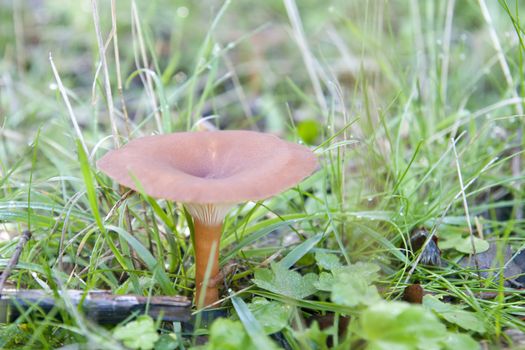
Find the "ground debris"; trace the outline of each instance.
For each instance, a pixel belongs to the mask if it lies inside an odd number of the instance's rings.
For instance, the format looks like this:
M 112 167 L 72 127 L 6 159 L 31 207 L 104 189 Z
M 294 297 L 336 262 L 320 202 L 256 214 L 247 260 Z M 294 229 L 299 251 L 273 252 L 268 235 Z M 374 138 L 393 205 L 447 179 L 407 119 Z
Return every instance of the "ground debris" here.
M 504 331 L 505 335 L 509 338 L 510 342 L 510 344 L 503 349 L 521 349 L 525 348 L 525 333 L 517 329 L 508 329 Z
M 497 278 L 501 270 L 501 266 L 498 260 L 498 246 L 495 241 L 490 241 L 488 250 L 484 252 L 476 254 L 475 256 L 465 256 L 458 262 L 462 267 L 474 270 L 474 272 L 479 272 L 480 277 L 487 278 L 490 276 Z M 522 252 L 513 259 L 514 255 L 510 246 L 506 245 L 500 249 L 504 249 L 503 266 L 506 287 L 524 288 L 525 276 L 524 268 L 525 266 L 525 257 Z M 479 271 L 475 270 L 479 267 Z
M 424 290 L 419 283 L 415 283 L 417 284 L 412 284 L 407 286 L 404 291 L 403 296 L 403 300 L 410 303 L 417 304 L 422 304 L 424 294 Z
M 415 253 L 419 252 L 423 247 L 423 251 L 421 253 L 421 258 L 420 262 L 425 265 L 441 266 L 441 252 L 438 246 L 438 239 L 434 234 L 425 247 L 425 242 L 429 239 L 430 233 L 427 229 L 423 228 L 416 228 L 411 233 L 410 241 L 411 251 Z

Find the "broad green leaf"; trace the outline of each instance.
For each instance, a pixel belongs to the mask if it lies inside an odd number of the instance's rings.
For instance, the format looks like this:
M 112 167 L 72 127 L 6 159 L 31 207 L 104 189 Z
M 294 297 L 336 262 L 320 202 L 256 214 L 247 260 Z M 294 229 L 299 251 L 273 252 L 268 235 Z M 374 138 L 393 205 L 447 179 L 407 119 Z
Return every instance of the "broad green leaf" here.
M 237 296 L 233 296 L 231 300 L 237 314 L 253 344 L 259 349 L 269 349 L 267 350 L 278 349 L 275 345 L 271 340 L 264 332 L 262 327 L 246 304 L 241 298 Z
M 127 348 L 144 350 L 153 349 L 155 342 L 160 338 L 157 332 L 152 318 L 148 316 L 140 316 L 134 321 L 130 322 L 124 326 L 116 328 L 113 333 L 115 339 L 120 340 Z
M 362 277 L 370 283 L 377 280 L 379 276 L 378 272 L 380 271 L 379 266 L 373 263 L 361 262 L 357 262 L 357 263 L 349 265 L 334 269 L 333 273 L 336 279 L 338 274 L 342 274 L 343 273 L 358 277 Z
M 379 302 L 363 311 L 360 321 L 361 333 L 362 337 L 367 341 L 367 345 L 366 349 L 375 350 L 426 350 L 441 349 L 441 343 L 447 339 L 448 333 L 444 325 L 440 323 L 436 316 L 430 311 L 419 305 L 412 305 L 407 303 L 397 302 Z
M 287 325 L 292 313 L 292 307 L 276 301 L 269 301 L 261 297 L 257 297 L 252 300 L 248 307 L 259 323 L 263 327 L 265 334 L 273 334 L 283 329 Z
M 324 234 L 321 232 L 311 237 L 297 246 L 283 258 L 280 262 L 284 267 L 289 268 L 291 267 L 298 261 L 303 257 L 323 238 Z
M 154 350 L 174 350 L 178 348 L 179 346 L 179 341 L 176 334 L 174 333 L 169 333 L 171 334 L 167 334 L 161 335 L 157 342 L 156 341 Z
M 296 332 L 294 333 L 297 339 L 303 344 L 303 348 L 308 349 L 328 350 L 327 342 L 327 339 L 329 335 L 328 332 L 325 332 L 320 329 L 318 324 L 315 320 L 310 327 L 300 332 Z
M 444 342 L 443 342 L 445 350 L 459 350 L 457 349 L 466 350 L 479 350 L 480 346 L 473 338 L 466 334 L 448 332 L 448 336 Z
M 330 271 L 341 267 L 342 265 L 338 257 L 334 254 L 325 253 L 321 252 L 316 252 L 315 257 L 316 260 L 319 266 L 324 269 Z
M 474 244 L 475 252 L 480 253 L 484 252 L 488 250 L 490 246 L 488 242 L 482 239 L 473 236 L 471 241 L 471 236 L 463 237 L 459 234 L 453 234 L 447 233 L 447 234 L 440 235 L 444 238 L 439 241 L 439 248 L 444 250 L 449 249 L 454 249 L 462 253 L 469 254 L 473 254 L 474 250 L 472 246 L 472 241 L 473 239 Z
M 440 235 L 440 239 L 438 244 L 439 248 L 443 250 L 452 249 L 456 247 L 463 239 L 458 233 L 457 235 Z
M 297 272 L 289 270 L 280 264 L 278 263 L 271 263 L 271 269 L 256 269 L 254 275 L 254 283 L 261 288 L 279 294 L 298 299 L 302 299 L 316 292 L 316 289 L 313 284 L 317 279 L 317 275 L 311 273 L 303 276 Z
M 360 305 L 371 305 L 381 300 L 381 298 L 375 286 L 369 284 L 370 281 L 361 276 L 345 272 L 345 273 L 336 274 L 332 285 L 331 294 L 331 300 L 335 303 L 352 307 Z
M 319 290 L 331 292 L 331 300 L 335 303 L 352 307 L 360 305 L 369 305 L 375 303 L 381 299 L 375 286 L 370 285 L 378 276 L 379 267 L 376 264 L 360 262 L 346 266 L 337 266 L 337 261 L 330 257 L 316 255 L 316 259 L 323 262 L 324 265 L 332 269 L 331 273 L 325 272 L 321 272 L 318 280 L 313 285 Z
M 454 324 L 466 330 L 471 330 L 480 333 L 484 333 L 486 330 L 485 326 L 481 319 L 473 312 L 467 311 L 456 305 L 445 303 L 442 302 L 432 295 L 425 295 L 423 299 L 423 305 L 432 310 L 447 321 Z
M 321 272 L 319 276 L 319 277 L 318 281 L 314 282 L 314 286 L 319 290 L 331 292 L 332 291 L 332 287 L 335 279 L 334 275 L 331 273 L 325 272 Z
M 474 253 L 478 254 L 487 251 L 489 248 L 489 243 L 485 240 L 475 237 L 465 237 L 456 245 L 455 249 L 462 253 L 469 254 L 474 254 Z
M 210 350 L 236 350 L 240 349 L 245 350 L 257 350 L 257 349 L 244 329 L 243 325 L 240 322 L 222 318 L 219 318 L 213 322 L 210 331 L 209 341 L 205 349 Z

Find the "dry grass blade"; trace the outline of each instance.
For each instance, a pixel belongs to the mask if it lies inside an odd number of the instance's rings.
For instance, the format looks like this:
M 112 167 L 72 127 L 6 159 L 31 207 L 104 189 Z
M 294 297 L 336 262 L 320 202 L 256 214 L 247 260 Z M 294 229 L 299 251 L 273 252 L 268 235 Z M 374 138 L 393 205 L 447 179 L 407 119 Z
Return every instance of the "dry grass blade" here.
M 521 98 L 516 90 L 514 81 L 504 52 L 497 35 L 490 12 L 487 7 L 485 0 L 478 0 L 483 17 L 487 25 L 491 41 L 495 50 L 502 70 L 509 89 L 513 98 Z M 511 161 L 512 172 L 514 176 L 518 176 L 521 174 L 522 164 L 522 157 L 514 157 Z M 523 132 L 523 122 L 518 128 L 517 135 L 517 143 L 521 151 Z M 515 111 L 520 116 L 524 115 L 523 105 L 520 103 L 515 104 Z M 522 206 L 519 206 L 515 213 L 518 220 L 522 218 Z M 515 185 L 519 191 L 520 186 L 518 182 Z
M 451 139 L 451 144 L 455 160 L 456 168 L 459 182 L 461 190 L 461 194 L 464 208 L 465 212 L 465 215 L 468 227 L 469 233 L 472 249 L 476 270 L 478 274 L 479 279 L 481 279 L 479 268 L 479 263 L 475 246 L 474 239 L 474 233 L 472 229 L 472 225 L 471 223 L 469 210 L 463 180 L 459 159 L 456 148 L 456 143 L 454 139 Z
M 118 44 L 117 22 L 116 7 L 116 0 L 111 0 L 111 11 L 112 27 L 113 37 L 114 51 L 116 70 L 117 84 L 117 88 L 118 92 L 121 102 L 122 108 L 122 112 L 124 117 L 127 136 L 130 137 L 130 125 L 128 113 L 124 97 L 123 91 L 123 87 L 121 74 L 120 61 L 120 56 Z
M 328 105 L 324 96 L 320 80 L 317 73 L 316 62 L 309 48 L 304 32 L 300 16 L 296 4 L 294 0 L 284 0 L 285 7 L 293 29 L 296 40 L 304 60 L 306 68 L 314 90 L 318 104 L 323 112 L 327 112 L 328 108 Z
M 51 53 L 49 53 L 49 59 L 56 82 L 57 82 L 58 88 L 65 103 L 72 123 L 77 136 L 80 141 L 85 152 L 88 154 L 88 150 L 81 131 L 77 121 L 66 90 L 63 85 L 60 77 L 53 60 Z
M 135 42 L 138 41 L 138 49 L 142 63 L 142 68 L 148 71 L 149 65 L 145 45 L 137 8 L 135 1 L 132 1 L 131 5 L 132 19 L 132 27 L 135 38 L 133 41 L 135 47 Z M 151 102 L 151 105 L 158 131 L 162 132 L 163 128 L 158 106 L 157 100 L 153 86 L 153 82 L 150 74 L 144 74 L 142 71 L 139 75 L 145 86 L 147 94 Z M 140 71 L 141 69 L 141 65 L 137 56 L 136 58 L 136 68 Z
M 428 78 L 427 74 L 428 68 L 427 57 L 427 53 L 425 49 L 422 20 L 419 4 L 423 4 L 417 0 L 411 0 L 410 7 L 411 17 L 413 21 L 412 27 L 414 32 L 414 38 L 416 50 L 418 53 L 418 58 L 416 62 L 417 69 L 418 79 L 420 86 L 421 91 L 422 99 L 426 101 L 428 97 L 429 92 L 428 85 Z
M 99 51 L 100 60 L 104 74 L 104 84 L 106 96 L 108 107 L 108 112 L 111 126 L 112 130 L 113 138 L 115 148 L 118 148 L 120 145 L 119 135 L 117 126 L 115 118 L 114 107 L 108 68 L 105 52 L 104 42 L 103 41 L 100 26 L 100 22 L 97 5 L 97 0 L 92 0 L 92 9 L 95 29 Z
M 443 58 L 441 72 L 441 95 L 444 104 L 447 100 L 447 81 L 449 68 L 450 52 L 450 47 L 453 15 L 454 13 L 455 0 L 448 0 L 447 4 L 446 19 L 443 37 L 444 36 L 442 48 L 443 48 Z
M 13 10 L 13 20 L 15 36 L 15 42 L 16 58 L 18 70 L 21 75 L 24 71 L 24 67 L 26 63 L 25 44 L 25 37 L 23 19 L 21 5 L 22 7 L 24 2 L 14 1 L 12 2 Z
M 255 129 L 258 128 L 254 120 L 254 117 L 249 104 L 247 100 L 246 95 L 236 71 L 234 65 L 229 57 L 227 52 L 225 52 L 222 57 L 225 64 L 227 68 L 230 72 L 232 81 L 233 82 L 235 91 L 237 95 L 242 108 L 245 115 L 249 121 L 251 127 Z

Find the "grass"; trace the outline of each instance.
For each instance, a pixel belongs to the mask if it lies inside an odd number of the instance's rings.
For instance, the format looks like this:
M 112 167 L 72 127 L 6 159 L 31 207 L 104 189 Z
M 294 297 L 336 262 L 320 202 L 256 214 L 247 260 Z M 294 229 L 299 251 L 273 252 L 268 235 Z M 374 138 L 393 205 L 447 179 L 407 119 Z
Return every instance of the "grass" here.
M 191 225 L 180 205 L 125 191 L 97 170 L 94 162 L 110 149 L 143 135 L 195 129 L 202 117 L 220 129 L 249 129 L 272 132 L 292 141 L 308 143 L 322 162 L 318 172 L 295 188 L 267 201 L 242 205 L 233 209 L 225 221 L 220 263 L 233 271 L 225 280 L 224 305 L 231 316 L 207 329 L 187 331 L 178 324 L 143 323 L 158 330 L 166 347 L 184 349 L 197 344 L 199 334 L 211 333 L 209 349 L 237 339 L 236 347 L 287 346 L 292 349 L 321 349 L 329 344 L 340 349 L 380 346 L 372 321 L 376 311 L 375 287 L 394 319 L 405 312 L 412 315 L 398 330 L 384 321 L 404 350 L 421 347 L 420 341 L 446 348 L 417 324 L 433 324 L 435 315 L 450 333 L 467 335 L 490 348 L 519 346 L 508 330 L 524 332 L 522 290 L 508 287 L 497 267 L 485 277 L 457 263 L 466 254 L 452 248 L 442 250 L 443 267 L 424 266 L 419 252 L 405 254 L 403 248 L 415 228 L 424 227 L 442 243 L 457 238 L 493 240 L 499 249 L 496 259 L 505 264 L 505 248 L 518 252 L 525 246 L 523 211 L 523 117 L 525 82 L 523 71 L 523 4 L 516 0 L 484 1 L 331 1 L 328 5 L 313 1 L 217 2 L 202 4 L 161 0 L 149 2 L 91 1 L 76 5 L 63 1 L 29 3 L 16 1 L 0 4 L 0 240 L 0 268 L 5 266 L 24 230 L 34 233 L 9 281 L 9 287 L 48 289 L 55 293 L 65 289 L 109 289 L 118 294 L 163 295 L 193 295 Z M 68 300 L 47 316 L 35 309 L 11 325 L 0 325 L 0 348 L 52 348 L 74 343 L 91 348 L 140 348 L 127 341 L 137 340 L 131 321 L 131 337 L 118 338 L 114 329 L 98 326 L 84 317 Z M 361 281 L 365 272 L 353 270 L 356 262 L 367 262 L 381 270 L 349 296 L 322 288 L 301 299 L 293 294 L 297 284 L 261 287 L 261 275 L 307 284 L 308 273 L 335 281 Z M 415 283 L 468 312 L 464 323 L 452 323 L 443 310 L 397 309 L 405 287 Z M 279 340 L 266 336 L 265 321 L 275 325 L 283 321 Z M 348 270 L 340 273 L 325 266 L 333 257 Z M 417 340 L 402 337 L 403 332 L 422 334 Z M 331 328 L 318 329 L 328 317 Z M 344 283 L 340 290 L 355 290 Z

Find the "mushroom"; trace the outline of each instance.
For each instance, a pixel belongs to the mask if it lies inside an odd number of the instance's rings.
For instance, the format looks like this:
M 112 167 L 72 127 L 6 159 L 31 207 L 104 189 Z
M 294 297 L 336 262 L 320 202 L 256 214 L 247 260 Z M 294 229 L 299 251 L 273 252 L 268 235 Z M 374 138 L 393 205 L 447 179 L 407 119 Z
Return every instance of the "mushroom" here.
M 196 269 L 195 274 L 196 285 L 195 302 L 200 306 L 202 294 L 203 306 L 211 305 L 219 299 L 217 283 L 210 283 L 203 289 L 207 267 L 210 266 L 211 272 L 207 281 L 212 281 L 219 273 L 219 245 L 224 217 L 233 206 L 241 202 L 263 200 L 279 193 L 293 186 L 314 171 L 317 166 L 317 158 L 307 147 L 284 141 L 274 135 L 256 132 L 236 130 L 227 131 L 182 132 L 163 135 L 145 137 L 133 140 L 120 149 L 109 152 L 97 162 L 98 168 L 122 185 L 141 191 L 153 197 L 181 202 L 194 219 L 194 248 Z

